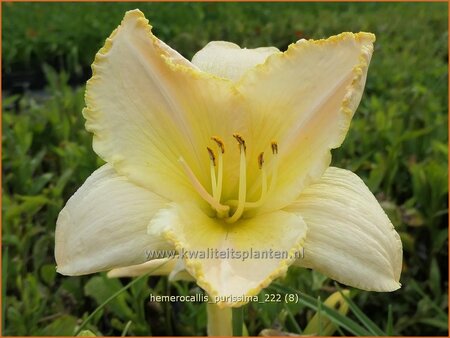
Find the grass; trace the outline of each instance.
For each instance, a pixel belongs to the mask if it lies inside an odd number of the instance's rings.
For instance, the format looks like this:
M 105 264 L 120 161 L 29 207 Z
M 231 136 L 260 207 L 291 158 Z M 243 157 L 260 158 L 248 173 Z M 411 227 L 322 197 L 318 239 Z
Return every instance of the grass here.
M 92 151 L 91 136 L 85 130 L 81 110 L 83 106 L 84 80 L 89 77 L 88 69 L 96 51 L 120 21 L 125 10 L 139 7 L 149 18 L 157 35 L 189 58 L 209 40 L 229 40 L 247 47 L 274 45 L 282 49 L 299 38 L 321 38 L 344 31 L 370 31 L 378 35 L 364 96 L 343 146 L 333 152 L 333 164 L 356 172 L 377 196 L 401 236 L 404 248 L 404 263 L 400 290 L 387 294 L 351 290 L 348 302 L 350 311 L 345 315 L 323 304 L 329 295 L 339 290 L 334 282 L 317 273 L 302 269 L 290 269 L 288 276 L 261 294 L 275 292 L 300 295 L 298 303 L 249 304 L 243 309 L 247 332 L 256 336 L 263 328 L 300 333 L 318 310 L 324 328 L 328 319 L 336 325 L 335 334 L 448 335 L 448 204 L 448 129 L 447 104 L 448 100 L 447 3 L 326 3 L 241 3 L 79 3 L 3 3 L 3 51 L 4 93 L 2 103 L 3 224 L 2 229 L 2 320 L 3 335 L 73 335 L 82 322 L 87 321 L 84 328 L 96 334 L 111 335 L 201 335 L 206 333 L 206 310 L 204 304 L 190 303 L 161 304 L 148 302 L 148 294 L 193 294 L 201 291 L 195 284 L 184 282 L 169 284 L 164 278 L 144 277 L 139 280 L 109 280 L 102 274 L 68 278 L 56 274 L 53 253 L 55 220 L 65 202 L 101 162 Z

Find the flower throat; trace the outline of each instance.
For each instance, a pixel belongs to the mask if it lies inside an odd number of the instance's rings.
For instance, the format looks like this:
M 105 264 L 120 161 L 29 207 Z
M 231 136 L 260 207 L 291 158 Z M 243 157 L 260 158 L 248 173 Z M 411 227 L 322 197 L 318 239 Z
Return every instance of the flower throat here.
M 240 219 L 245 210 L 261 206 L 265 201 L 267 196 L 275 187 L 277 177 L 278 157 L 278 144 L 272 141 L 271 146 L 274 162 L 269 189 L 265 161 L 264 152 L 260 153 L 257 158 L 258 166 L 261 177 L 261 193 L 260 197 L 257 201 L 251 202 L 246 201 L 247 187 L 247 179 L 246 146 L 245 140 L 238 133 L 232 135 L 238 143 L 240 154 L 238 198 L 221 203 L 223 181 L 223 156 L 225 152 L 225 147 L 223 141 L 218 137 L 214 136 L 210 138 L 216 144 L 217 150 L 217 156 L 213 149 L 206 147 L 210 162 L 211 188 L 211 193 L 207 191 L 199 181 L 191 169 L 181 156 L 179 160 L 183 167 L 187 176 L 198 193 L 216 212 L 217 218 L 223 218 L 228 223 L 233 223 Z M 233 212 L 230 216 L 231 207 L 233 207 Z

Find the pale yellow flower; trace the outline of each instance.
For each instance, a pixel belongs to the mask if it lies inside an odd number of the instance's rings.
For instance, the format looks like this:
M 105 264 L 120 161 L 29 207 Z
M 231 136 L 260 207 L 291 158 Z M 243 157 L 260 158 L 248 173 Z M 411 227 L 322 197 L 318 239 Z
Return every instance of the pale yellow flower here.
M 147 272 L 170 274 L 171 278 L 193 278 L 211 297 L 255 295 L 276 278 L 284 275 L 291 264 L 315 269 L 342 283 L 367 290 L 392 291 L 400 287 L 399 280 L 402 262 L 402 248 L 399 236 L 374 196 L 356 175 L 346 170 L 330 167 L 330 150 L 341 145 L 362 95 L 375 37 L 368 33 L 343 33 L 325 40 L 299 40 L 282 53 L 275 48 L 244 49 L 227 42 L 211 42 L 189 61 L 155 37 L 142 13 L 135 10 L 127 12 L 120 26 L 113 32 L 95 58 L 92 77 L 87 84 L 85 116 L 87 129 L 94 134 L 93 149 L 107 164 L 95 171 L 67 203 L 57 220 L 55 253 L 58 272 L 67 275 L 79 275 L 114 269 L 109 276 L 136 275 Z M 272 257 L 268 259 L 196 258 L 168 258 L 146 262 L 148 251 L 171 250 L 197 252 L 211 249 L 262 252 L 277 250 L 289 253 L 289 257 Z M 246 302 L 228 299 L 221 302 L 222 306 L 239 306 Z M 304 252 L 304 257 L 295 259 L 295 252 Z M 153 271 L 161 261 L 168 263 Z

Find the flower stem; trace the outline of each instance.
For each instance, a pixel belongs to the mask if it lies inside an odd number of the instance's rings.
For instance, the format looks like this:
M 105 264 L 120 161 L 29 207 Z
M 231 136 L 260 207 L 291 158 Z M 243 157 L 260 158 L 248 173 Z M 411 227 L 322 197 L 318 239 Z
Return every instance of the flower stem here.
M 223 308 L 219 308 L 216 304 L 211 303 L 207 303 L 207 332 L 208 336 L 230 336 L 233 334 L 232 317 L 232 312 L 231 308 L 227 307 Z
M 238 307 L 240 308 L 233 308 L 232 311 L 232 326 L 233 336 L 242 336 L 243 334 L 243 307 Z

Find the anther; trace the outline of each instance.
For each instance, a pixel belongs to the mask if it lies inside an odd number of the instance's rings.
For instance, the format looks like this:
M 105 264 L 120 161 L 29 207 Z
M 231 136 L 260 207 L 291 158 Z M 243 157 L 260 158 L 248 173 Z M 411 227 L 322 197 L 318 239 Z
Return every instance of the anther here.
M 207 149 L 210 159 L 215 167 L 216 164 L 216 160 L 213 150 L 211 148 L 207 147 Z
M 278 154 L 278 146 L 277 142 L 273 141 L 271 144 L 272 152 L 274 154 Z
M 261 152 L 258 157 L 258 163 L 259 169 L 262 169 L 264 162 L 264 152 Z
M 211 141 L 212 139 L 217 145 L 220 148 L 222 155 L 225 151 L 225 149 L 223 141 L 219 138 L 215 136 L 211 137 Z
M 245 141 L 239 134 L 235 133 L 234 135 L 233 133 L 233 136 L 237 141 L 242 148 L 243 148 L 244 152 L 246 151 L 246 146 Z

